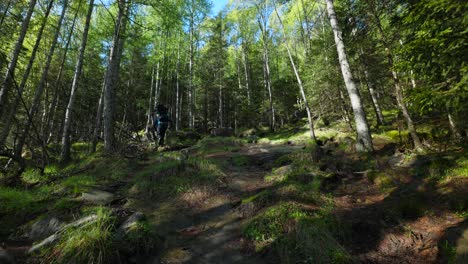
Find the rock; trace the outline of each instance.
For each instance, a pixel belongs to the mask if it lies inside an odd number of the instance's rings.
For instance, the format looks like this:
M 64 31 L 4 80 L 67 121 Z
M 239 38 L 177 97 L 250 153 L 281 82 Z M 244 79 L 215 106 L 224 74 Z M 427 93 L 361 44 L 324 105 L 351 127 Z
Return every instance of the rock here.
M 111 193 L 105 191 L 97 190 L 92 190 L 87 192 L 83 193 L 79 200 L 81 200 L 88 203 L 99 205 L 104 205 L 109 203 L 113 201 L 115 196 Z
M 14 264 L 15 262 L 13 257 L 5 250 L 1 247 L 0 248 L 0 264 Z
M 47 217 L 45 218 L 40 220 L 36 222 L 31 226 L 31 230 L 28 234 L 28 238 L 34 241 L 39 240 L 41 240 L 51 235 L 60 230 L 60 229 L 63 225 L 64 224 L 57 219 L 58 218 L 52 217 Z
M 249 137 L 256 136 L 257 132 L 258 131 L 254 128 L 250 129 L 248 129 L 240 133 L 239 136 L 243 138 L 247 138 Z
M 234 135 L 234 130 L 231 128 L 213 128 L 210 132 L 210 134 L 214 136 L 225 137 L 229 137 Z
M 238 207 L 238 211 L 240 215 L 240 217 L 244 218 L 248 218 L 254 216 L 258 209 L 254 202 L 249 202 L 247 203 L 242 204 Z
M 389 158 L 388 163 L 391 167 L 399 167 L 403 164 L 405 159 L 405 155 L 401 153 L 395 153 L 394 155 Z
M 128 233 L 132 227 L 134 227 L 137 223 L 145 218 L 145 216 L 143 213 L 139 212 L 136 212 L 130 216 L 121 224 L 119 228 L 118 227 L 119 232 Z
M 280 167 L 274 170 L 274 174 L 277 175 L 286 175 L 291 172 L 292 172 L 293 168 L 293 165 L 287 165 Z

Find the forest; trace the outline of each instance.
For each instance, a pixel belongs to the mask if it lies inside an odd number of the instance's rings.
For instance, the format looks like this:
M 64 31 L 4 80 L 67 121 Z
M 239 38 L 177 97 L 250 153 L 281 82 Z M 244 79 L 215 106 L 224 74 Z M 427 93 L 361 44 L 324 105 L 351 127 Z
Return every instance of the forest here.
M 0 0 L 0 263 L 443 263 L 468 263 L 468 121 L 468 2 L 459 0 L 22 0 Z

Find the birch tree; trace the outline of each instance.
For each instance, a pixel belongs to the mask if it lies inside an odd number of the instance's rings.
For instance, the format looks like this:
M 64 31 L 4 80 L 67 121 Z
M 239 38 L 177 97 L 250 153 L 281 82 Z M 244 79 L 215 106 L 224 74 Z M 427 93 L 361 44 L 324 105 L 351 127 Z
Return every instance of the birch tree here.
M 341 28 L 339 27 L 337 18 L 332 0 L 326 0 L 328 14 L 333 31 L 341 69 L 344 81 L 346 86 L 353 110 L 357 133 L 356 148 L 359 151 L 373 151 L 373 145 L 369 127 L 366 115 L 359 91 L 353 79 L 352 73 L 349 64 L 342 36 Z

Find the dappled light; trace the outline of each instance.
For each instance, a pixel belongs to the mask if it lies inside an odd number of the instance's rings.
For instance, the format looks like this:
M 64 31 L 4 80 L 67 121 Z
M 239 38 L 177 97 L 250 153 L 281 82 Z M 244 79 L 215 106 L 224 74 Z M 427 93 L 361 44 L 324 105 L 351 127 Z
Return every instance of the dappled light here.
M 391 264 L 468 263 L 468 130 L 467 53 L 468 3 L 454 0 L 291 0 L 287 1 L 269 0 L 0 0 L 0 264 L 133 264 L 300 264 Z

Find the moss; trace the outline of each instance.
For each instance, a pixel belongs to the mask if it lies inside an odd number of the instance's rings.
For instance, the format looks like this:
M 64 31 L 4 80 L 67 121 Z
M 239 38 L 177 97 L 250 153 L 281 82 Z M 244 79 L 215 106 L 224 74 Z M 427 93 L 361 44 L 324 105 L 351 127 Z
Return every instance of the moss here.
M 367 173 L 367 177 L 369 181 L 378 186 L 383 191 L 389 191 L 396 186 L 395 185 L 395 184 L 393 180 L 392 181 L 392 176 L 384 172 L 376 171 L 372 171 Z
M 21 176 L 21 180 L 25 183 L 30 184 L 35 184 L 48 179 L 48 174 L 42 175 L 38 169 L 33 168 L 29 168 L 25 170 Z

